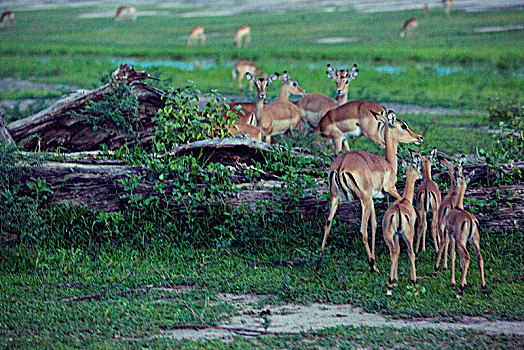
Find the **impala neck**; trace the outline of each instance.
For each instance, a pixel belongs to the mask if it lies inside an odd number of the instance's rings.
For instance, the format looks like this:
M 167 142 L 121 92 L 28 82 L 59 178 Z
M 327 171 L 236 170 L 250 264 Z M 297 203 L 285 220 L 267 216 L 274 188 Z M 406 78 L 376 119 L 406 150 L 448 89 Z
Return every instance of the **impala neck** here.
M 257 126 L 260 126 L 263 116 L 263 112 L 264 100 L 259 98 L 257 98 L 255 113 L 256 120 L 257 122 Z
M 415 178 L 415 172 L 416 171 L 412 170 L 406 175 L 406 183 L 403 198 L 411 203 L 412 203 L 414 194 Z
M 456 203 L 455 207 L 461 209 L 465 208 L 463 204 L 466 187 L 465 185 L 461 185 L 459 188 L 459 192 L 457 194 L 456 199 Z
M 337 106 L 339 106 L 343 104 L 347 103 L 347 93 L 343 94 L 342 96 L 337 94 L 336 99 L 337 102 Z
M 393 170 L 395 176 L 396 176 L 398 167 L 397 153 L 398 147 L 398 141 L 392 139 L 391 130 L 388 124 L 386 126 L 384 134 L 385 142 L 386 146 L 385 147 L 385 157 L 386 161 L 390 164 Z
M 280 89 L 278 99 L 277 101 L 280 102 L 287 102 L 289 101 L 290 93 L 286 87 L 286 83 L 283 83 L 281 88 Z
M 424 171 L 423 175 L 425 180 L 432 180 L 431 166 L 431 162 L 429 161 L 425 162 L 424 163 Z

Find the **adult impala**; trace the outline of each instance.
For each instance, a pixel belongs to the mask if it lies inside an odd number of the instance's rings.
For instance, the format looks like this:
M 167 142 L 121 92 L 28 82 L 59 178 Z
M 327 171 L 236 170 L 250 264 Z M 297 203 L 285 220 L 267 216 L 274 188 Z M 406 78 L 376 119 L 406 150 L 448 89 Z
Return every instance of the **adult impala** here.
M 199 41 L 202 45 L 205 43 L 206 37 L 204 32 L 204 28 L 201 26 L 196 26 L 191 29 L 186 42 L 186 47 L 187 47 L 194 43 L 197 44 Z
M 15 17 L 15 13 L 11 11 L 3 12 L 0 18 L 0 28 L 6 27 L 12 25 L 14 25 L 16 22 Z
M 126 19 L 128 19 L 135 20 L 137 16 L 136 12 L 136 8 L 133 4 L 128 6 L 122 6 L 118 7 L 114 16 L 115 20 Z
M 404 193 L 402 197 L 394 202 L 387 210 L 384 215 L 382 222 L 383 236 L 390 253 L 391 267 L 387 290 L 388 295 L 392 295 L 393 286 L 398 279 L 398 261 L 400 250 L 399 237 L 401 236 L 405 241 L 408 248 L 408 254 L 410 262 L 411 282 L 417 284 L 415 261 L 415 254 L 413 249 L 413 245 L 415 234 L 415 223 L 417 214 L 412 204 L 413 201 L 415 181 L 422 178 L 421 165 L 421 157 L 417 155 L 413 157 L 413 163 L 408 165 L 404 160 L 402 164 L 406 169 L 406 183 Z
M 284 73 L 278 77 L 282 82 L 278 97 L 277 102 L 289 102 L 289 97 L 292 95 L 296 95 L 301 96 L 305 95 L 305 90 L 299 85 L 297 81 L 291 79 L 289 74 L 285 70 Z M 239 102 L 230 104 L 233 110 L 236 106 L 241 105 L 243 113 L 237 113 L 241 118 L 242 122 L 253 125 L 256 125 L 256 121 L 254 113 L 256 106 L 256 102 Z
M 432 178 L 431 170 L 432 162 L 437 158 L 437 151 L 435 147 L 429 155 L 422 156 L 418 154 L 414 154 L 420 158 L 421 156 L 424 174 L 423 180 L 418 187 L 415 197 L 416 197 L 416 208 L 418 225 L 417 232 L 416 253 L 420 253 L 420 248 L 425 252 L 425 240 L 427 228 L 427 215 L 432 212 L 431 233 L 436 253 L 438 253 L 439 241 L 440 236 L 438 233 L 438 212 L 441 202 L 441 194 L 437 184 Z M 422 247 L 419 246 L 422 240 Z
M 416 33 L 418 26 L 418 20 L 414 17 L 406 20 L 403 25 L 399 34 L 400 37 L 403 38 L 407 35 L 409 37 Z
M 256 79 L 249 71 L 246 75 L 248 80 L 254 83 L 257 90 L 257 98 L 255 111 L 255 115 L 257 126 L 262 130 L 262 134 L 265 135 L 267 144 L 271 144 L 271 139 L 272 135 L 280 135 L 297 128 L 300 121 L 300 112 L 297 106 L 289 102 L 278 102 L 265 106 L 264 105 L 264 100 L 266 97 L 266 90 L 269 84 L 275 81 L 278 77 L 278 73 L 274 73 L 266 79 L 262 78 Z
M 374 141 L 381 147 L 385 146 L 384 134 L 386 122 L 386 109 L 376 102 L 370 101 L 350 101 L 327 112 L 322 118 L 314 132 L 320 132 L 323 137 L 331 139 L 333 146 L 334 154 L 340 153 L 343 145 L 345 150 L 349 152 L 349 145 L 346 138 L 350 136 L 354 137 L 362 135 Z M 403 127 L 408 127 L 404 122 Z
M 396 199 L 401 198 L 396 189 L 395 184 L 397 180 L 397 151 L 399 142 L 405 142 L 420 144 L 424 138 L 411 130 L 406 123 L 398 121 L 394 112 L 390 110 L 386 112 L 382 110 L 375 117 L 387 120 L 384 133 L 385 141 L 385 158 L 375 154 L 363 151 L 352 151 L 338 155 L 329 169 L 328 181 L 330 190 L 330 208 L 324 231 L 324 237 L 322 242 L 321 251 L 323 251 L 338 205 L 339 199 L 351 201 L 356 197 L 360 200 L 362 211 L 361 229 L 360 230 L 368 258 L 368 262 L 372 270 L 376 272 L 375 261 L 375 233 L 377 224 L 373 198 L 384 198 L 383 190 L 387 192 Z M 372 244 L 369 248 L 367 228 L 371 217 Z
M 262 76 L 262 73 L 258 69 L 254 63 L 255 62 L 244 60 L 238 60 L 234 65 L 232 71 L 232 77 L 231 86 L 237 78 L 238 80 L 239 88 L 242 89 L 244 88 L 243 83 L 243 79 L 247 72 L 257 76 Z M 252 91 L 253 89 L 252 85 L 250 85 L 248 90 Z
M 251 29 L 248 25 L 244 25 L 239 27 L 238 27 L 235 32 L 233 42 L 234 46 L 238 47 L 239 48 L 243 46 L 247 46 L 250 43 L 251 39 Z
M 329 64 L 327 64 L 328 70 L 326 73 L 330 79 L 334 80 L 337 86 L 336 99 L 331 98 L 320 94 L 308 94 L 299 101 L 297 105 L 301 112 L 302 122 L 307 123 L 313 127 L 316 128 L 322 117 L 330 110 L 347 102 L 347 97 L 349 84 L 358 74 L 357 64 L 355 64 L 347 70 L 337 70 Z

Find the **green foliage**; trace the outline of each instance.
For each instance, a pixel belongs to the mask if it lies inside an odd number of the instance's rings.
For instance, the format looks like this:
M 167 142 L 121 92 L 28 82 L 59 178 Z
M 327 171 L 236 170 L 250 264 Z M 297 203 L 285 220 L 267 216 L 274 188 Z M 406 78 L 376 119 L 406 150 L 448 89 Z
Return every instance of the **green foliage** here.
M 523 110 L 524 100 L 519 90 L 509 94 L 500 94 L 497 96 L 488 98 L 488 105 L 487 109 L 489 116 L 492 121 L 501 122 L 511 122 L 514 118 L 522 116 Z
M 70 112 L 74 116 L 81 116 L 90 124 L 92 124 L 95 131 L 99 128 L 104 128 L 115 131 L 119 134 L 123 134 L 128 139 L 137 138 L 137 133 L 140 127 L 139 121 L 138 100 L 130 87 L 124 84 L 120 84 L 115 86 L 110 87 L 108 92 L 104 93 L 99 101 L 92 100 L 88 102 L 83 110 Z

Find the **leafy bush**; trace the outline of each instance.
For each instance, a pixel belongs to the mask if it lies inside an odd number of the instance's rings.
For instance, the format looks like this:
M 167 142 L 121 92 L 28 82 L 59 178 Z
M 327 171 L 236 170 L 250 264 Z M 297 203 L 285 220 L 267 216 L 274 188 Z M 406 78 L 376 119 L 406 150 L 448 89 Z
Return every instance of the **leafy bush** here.
M 487 110 L 489 114 L 490 119 L 497 122 L 504 121 L 509 121 L 514 118 L 522 115 L 523 109 L 524 101 L 519 91 L 518 91 L 513 94 L 507 95 L 501 95 L 488 99 L 488 103 Z

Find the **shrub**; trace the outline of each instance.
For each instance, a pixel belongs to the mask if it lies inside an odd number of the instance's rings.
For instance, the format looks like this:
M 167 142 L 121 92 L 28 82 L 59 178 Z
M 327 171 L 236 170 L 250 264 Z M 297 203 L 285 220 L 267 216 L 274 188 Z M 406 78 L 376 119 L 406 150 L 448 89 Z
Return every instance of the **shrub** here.
M 487 111 L 488 111 L 490 119 L 497 122 L 504 121 L 509 121 L 514 118 L 522 115 L 523 109 L 524 101 L 519 91 L 518 91 L 513 94 L 507 95 L 500 95 L 488 99 Z

